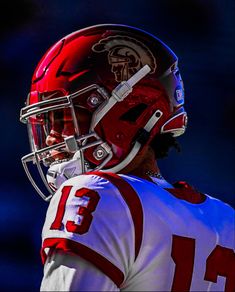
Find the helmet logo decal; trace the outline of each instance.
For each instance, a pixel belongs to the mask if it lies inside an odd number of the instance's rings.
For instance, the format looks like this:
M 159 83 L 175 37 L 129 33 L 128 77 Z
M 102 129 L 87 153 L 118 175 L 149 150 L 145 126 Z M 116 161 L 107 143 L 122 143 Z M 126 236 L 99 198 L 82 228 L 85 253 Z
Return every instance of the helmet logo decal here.
M 151 70 L 150 74 L 154 73 L 157 67 L 155 58 L 150 50 L 141 42 L 135 39 L 128 36 L 122 36 L 118 35 L 116 36 L 112 36 L 102 39 L 92 47 L 93 52 L 101 53 L 107 51 L 108 53 L 108 61 L 111 66 L 111 71 L 115 76 L 115 81 L 119 82 L 127 80 L 145 65 L 147 64 L 150 66 Z

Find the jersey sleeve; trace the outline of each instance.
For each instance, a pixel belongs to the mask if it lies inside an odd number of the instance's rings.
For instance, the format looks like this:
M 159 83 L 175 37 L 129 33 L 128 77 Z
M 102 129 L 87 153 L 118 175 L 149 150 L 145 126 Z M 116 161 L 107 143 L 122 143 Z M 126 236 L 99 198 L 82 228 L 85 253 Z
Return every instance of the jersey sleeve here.
M 54 253 L 59 251 L 69 255 L 78 256 L 89 262 L 97 268 L 114 282 L 117 287 L 121 286 L 129 270 L 135 259 L 135 230 L 131 213 L 119 190 L 108 180 L 96 175 L 82 175 L 71 179 L 62 185 L 51 200 L 47 213 L 42 235 L 42 257 L 44 262 Z
M 103 273 L 97 268 L 89 262 L 83 259 L 82 257 L 69 254 L 65 253 L 55 252 L 48 258 L 44 268 L 44 276 L 41 284 L 40 291 L 120 291 L 111 279 Z

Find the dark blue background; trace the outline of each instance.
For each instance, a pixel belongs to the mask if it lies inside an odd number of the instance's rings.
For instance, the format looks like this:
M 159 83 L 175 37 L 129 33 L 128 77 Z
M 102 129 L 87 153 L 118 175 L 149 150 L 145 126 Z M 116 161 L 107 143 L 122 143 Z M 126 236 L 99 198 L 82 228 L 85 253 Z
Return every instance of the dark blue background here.
M 19 123 L 19 112 L 24 102 L 29 89 L 31 76 L 38 61 L 48 48 L 63 36 L 86 26 L 101 23 L 121 23 L 136 26 L 154 34 L 168 44 L 179 57 L 181 71 L 186 89 L 186 107 L 189 117 L 188 129 L 185 135 L 179 138 L 182 148 L 182 153 L 171 152 L 169 158 L 160 162 L 163 175 L 170 181 L 185 180 L 202 191 L 214 196 L 234 205 L 234 192 L 235 188 L 234 175 L 235 161 L 234 148 L 235 83 L 234 79 L 235 57 L 235 2 L 231 0 L 181 0 L 177 1 L 163 0 L 132 0 L 106 1 L 86 0 L 62 1 L 23 0 L 19 1 L 1 1 L 0 7 L 1 19 L 0 73 L 1 99 L 0 117 L 1 143 L 0 234 L 1 238 L 0 259 L 1 290 L 38 290 L 42 274 L 42 267 L 39 255 L 41 230 L 44 220 L 47 204 L 42 201 L 31 186 L 21 166 L 20 157 L 29 152 L 26 127 Z

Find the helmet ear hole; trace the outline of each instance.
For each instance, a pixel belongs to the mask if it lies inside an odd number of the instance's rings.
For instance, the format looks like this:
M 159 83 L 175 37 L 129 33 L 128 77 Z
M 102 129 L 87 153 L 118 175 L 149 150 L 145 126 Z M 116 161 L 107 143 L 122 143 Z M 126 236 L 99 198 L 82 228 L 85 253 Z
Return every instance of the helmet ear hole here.
M 133 107 L 125 113 L 120 117 L 120 120 L 125 121 L 132 122 L 132 123 L 136 121 L 140 115 L 144 112 L 147 107 L 147 105 L 143 103 L 142 103 L 140 104 L 139 104 Z

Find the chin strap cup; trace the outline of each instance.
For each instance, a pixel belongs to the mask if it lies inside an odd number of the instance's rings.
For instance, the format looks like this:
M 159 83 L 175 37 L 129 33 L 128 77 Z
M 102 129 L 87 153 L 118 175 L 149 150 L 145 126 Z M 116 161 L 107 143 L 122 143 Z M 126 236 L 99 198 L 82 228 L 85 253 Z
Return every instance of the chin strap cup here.
M 67 180 L 71 178 L 79 175 L 83 173 L 82 168 L 80 155 L 80 151 L 77 151 L 71 160 L 55 164 L 52 164 L 48 170 L 46 176 L 47 181 L 50 187 L 53 191 L 55 191 Z M 85 170 L 88 171 L 88 169 Z

